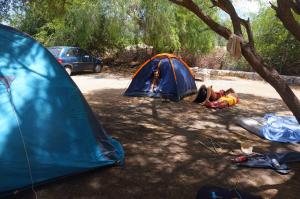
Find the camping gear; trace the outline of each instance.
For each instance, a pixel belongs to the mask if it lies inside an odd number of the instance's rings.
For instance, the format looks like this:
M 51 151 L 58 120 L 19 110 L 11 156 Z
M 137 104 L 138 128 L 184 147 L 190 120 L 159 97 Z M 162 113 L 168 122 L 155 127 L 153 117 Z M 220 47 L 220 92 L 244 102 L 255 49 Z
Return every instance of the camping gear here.
M 244 162 L 248 160 L 248 157 L 246 156 L 239 156 L 237 157 L 232 159 L 232 162 L 237 163 Z
M 136 96 L 138 97 L 145 96 L 157 98 L 165 98 L 169 99 L 173 101 L 179 101 L 186 96 L 193 94 L 197 92 L 194 75 L 187 64 L 180 58 L 174 55 L 170 54 L 163 53 L 155 56 L 143 63 L 133 76 L 130 84 L 128 88 L 124 94 L 126 96 Z
M 261 117 L 239 117 L 235 119 L 237 124 L 250 132 L 256 135 L 261 137 L 260 133 L 260 129 L 265 125 L 265 119 Z
M 0 141 L 0 195 L 26 188 L 61 177 L 101 167 L 118 164 L 123 164 L 124 154 L 121 145 L 114 139 L 107 135 L 104 129 L 95 116 L 79 89 L 63 68 L 49 51 L 31 37 L 12 28 L 0 24 Z
M 244 154 L 248 154 L 248 155 L 253 153 L 253 145 L 249 143 L 246 142 L 242 142 L 241 145 L 241 150 Z
M 281 153 L 275 153 L 259 154 L 255 154 L 247 156 L 247 160 L 246 161 L 238 162 L 233 162 L 238 166 L 244 167 L 261 168 L 272 169 L 277 172 L 281 174 L 286 174 L 290 172 L 292 170 L 288 167 L 287 163 L 291 163 L 300 162 L 300 153 L 298 152 L 285 152 Z
M 262 199 L 262 197 L 255 195 L 250 194 L 243 191 L 241 191 L 237 189 L 224 188 L 210 185 L 207 185 L 200 188 L 197 194 L 197 199 Z
M 237 118 L 236 123 L 241 126 L 247 130 L 259 136 L 267 139 L 272 141 L 281 142 L 292 142 L 290 143 L 299 142 L 300 140 L 300 126 L 294 116 L 277 116 L 273 114 L 266 114 L 264 118 Z

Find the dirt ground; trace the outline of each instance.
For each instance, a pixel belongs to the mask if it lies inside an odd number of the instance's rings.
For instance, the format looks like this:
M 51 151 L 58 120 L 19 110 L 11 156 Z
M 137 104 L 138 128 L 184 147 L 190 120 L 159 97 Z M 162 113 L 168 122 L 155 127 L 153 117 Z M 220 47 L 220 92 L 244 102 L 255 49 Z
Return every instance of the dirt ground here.
M 124 168 L 116 167 L 100 169 L 66 178 L 58 181 L 37 187 L 38 198 L 52 199 L 57 198 L 69 199 L 73 198 L 84 199 L 97 199 L 142 198 L 147 199 L 160 198 L 177 199 L 195 198 L 197 191 L 201 186 L 209 184 L 232 188 L 236 187 L 243 190 L 259 194 L 265 198 L 300 198 L 299 190 L 300 184 L 300 164 L 292 164 L 293 172 L 287 175 L 280 175 L 271 170 L 259 169 L 236 169 L 229 164 L 228 156 L 240 153 L 240 144 L 245 142 L 253 144 L 255 152 L 275 152 L 291 150 L 300 151 L 300 146 L 296 144 L 285 144 L 271 142 L 260 138 L 235 125 L 234 118 L 242 116 L 262 116 L 266 113 L 290 114 L 276 92 L 268 85 L 262 82 L 231 78 L 219 80 L 205 80 L 205 84 L 213 84 L 215 89 L 233 87 L 239 94 L 241 101 L 237 106 L 222 110 L 210 110 L 193 103 L 188 99 L 178 102 L 165 102 L 159 99 L 122 97 L 122 94 L 130 82 L 129 74 L 112 74 L 108 72 L 97 74 L 78 74 L 72 77 L 82 91 L 107 132 L 121 142 L 125 150 L 126 156 L 126 164 Z M 27 191 L 14 196 L 14 198 L 35 198 L 31 191 Z M 300 88 L 294 88 L 294 89 L 300 98 Z M 197 82 L 198 86 L 204 82 Z

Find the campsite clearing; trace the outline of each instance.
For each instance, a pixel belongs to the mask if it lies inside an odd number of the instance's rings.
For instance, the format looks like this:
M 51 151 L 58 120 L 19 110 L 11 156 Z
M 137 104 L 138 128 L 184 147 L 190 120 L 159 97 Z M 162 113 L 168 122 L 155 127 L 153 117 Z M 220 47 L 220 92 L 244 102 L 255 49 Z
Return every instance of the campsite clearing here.
M 230 154 L 236 154 L 240 152 L 240 144 L 245 142 L 253 144 L 255 152 L 277 152 L 285 150 L 293 150 L 300 151 L 300 146 L 296 144 L 282 144 L 264 140 L 251 134 L 234 124 L 234 118 L 241 116 L 262 116 L 266 113 L 290 114 L 278 95 L 269 85 L 263 82 L 231 78 L 220 80 L 205 80 L 205 84 L 214 86 L 215 90 L 221 89 L 234 88 L 242 100 L 237 106 L 221 110 L 213 110 L 202 107 L 187 100 L 177 102 L 164 102 L 159 99 L 125 97 L 121 95 L 130 83 L 130 74 L 115 74 L 104 72 L 100 74 L 78 74 L 72 77 L 83 93 L 106 130 L 111 135 L 117 138 L 122 144 L 125 150 L 126 164 L 124 168 L 116 167 L 97 170 L 81 174 L 41 186 L 37 190 L 39 198 L 47 199 L 58 198 L 104 199 L 131 198 L 195 198 L 197 191 L 202 185 L 211 184 L 220 186 L 235 187 L 251 192 L 260 194 L 265 198 L 299 198 L 300 174 L 300 164 L 293 164 L 294 172 L 283 176 L 271 170 L 259 169 L 233 169 L 226 158 Z M 15 197 L 19 198 L 35 198 L 29 189 L 28 191 Z M 294 88 L 298 97 L 300 97 L 300 88 Z M 204 82 L 197 82 L 198 87 Z

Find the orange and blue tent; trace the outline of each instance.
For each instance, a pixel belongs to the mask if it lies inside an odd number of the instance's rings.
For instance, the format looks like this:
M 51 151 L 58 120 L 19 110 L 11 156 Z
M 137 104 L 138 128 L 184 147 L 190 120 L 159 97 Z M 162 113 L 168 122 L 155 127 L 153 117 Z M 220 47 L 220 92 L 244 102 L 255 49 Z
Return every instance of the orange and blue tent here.
M 197 92 L 194 75 L 189 66 L 180 58 L 175 55 L 163 53 L 156 55 L 144 63 L 140 67 L 133 76 L 130 84 L 128 88 L 123 95 L 128 96 L 136 96 L 138 97 L 145 96 L 157 98 L 167 98 L 173 101 L 179 101 L 185 96 L 193 94 Z

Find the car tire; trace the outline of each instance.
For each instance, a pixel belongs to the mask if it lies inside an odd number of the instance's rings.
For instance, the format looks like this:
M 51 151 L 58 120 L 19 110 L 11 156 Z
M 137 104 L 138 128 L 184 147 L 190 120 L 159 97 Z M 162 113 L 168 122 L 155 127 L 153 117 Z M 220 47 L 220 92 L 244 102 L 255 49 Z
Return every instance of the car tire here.
M 72 72 L 72 71 L 71 67 L 65 67 L 65 69 L 69 76 L 71 76 Z
M 95 68 L 94 66 L 94 71 L 95 73 L 99 73 L 102 72 L 103 66 L 100 64 L 96 64 Z

